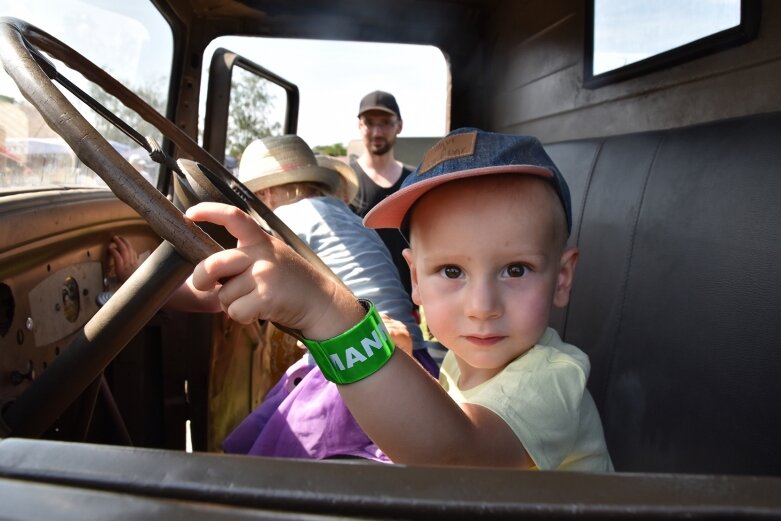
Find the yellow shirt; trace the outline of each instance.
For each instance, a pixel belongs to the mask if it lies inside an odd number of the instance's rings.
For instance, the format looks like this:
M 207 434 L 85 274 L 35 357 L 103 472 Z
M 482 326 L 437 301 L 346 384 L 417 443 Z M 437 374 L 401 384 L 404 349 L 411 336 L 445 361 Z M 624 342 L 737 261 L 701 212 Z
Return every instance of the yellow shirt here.
M 457 403 L 471 403 L 487 408 L 504 420 L 516 435 L 538 468 L 585 471 L 612 471 L 613 467 L 605 442 L 600 418 L 594 402 L 585 386 L 591 368 L 587 355 L 576 347 L 563 342 L 555 330 L 548 328 L 535 346 L 513 361 L 493 378 L 471 389 L 461 391 L 457 384 L 461 375 L 453 352 L 448 352 L 441 367 L 440 384 Z

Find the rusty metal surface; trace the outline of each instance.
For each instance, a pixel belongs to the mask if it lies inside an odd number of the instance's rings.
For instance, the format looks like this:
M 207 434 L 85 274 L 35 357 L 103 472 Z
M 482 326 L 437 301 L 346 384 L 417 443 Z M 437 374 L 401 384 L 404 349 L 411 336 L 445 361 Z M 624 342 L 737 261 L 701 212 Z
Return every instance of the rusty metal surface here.
M 228 508 L 267 513 L 271 519 L 320 515 L 333 518 L 414 519 L 627 519 L 781 519 L 781 479 L 733 476 L 554 472 L 530 472 L 492 469 L 394 466 L 358 461 L 331 461 L 327 462 L 206 454 L 186 454 L 179 452 L 25 440 L 0 440 L 0 476 L 42 484 L 48 483 L 88 493 L 120 494 L 126 498 L 153 498 L 161 504 L 176 500 L 189 505 L 200 502 L 204 510 Z M 92 519 L 89 511 L 84 511 L 85 519 Z

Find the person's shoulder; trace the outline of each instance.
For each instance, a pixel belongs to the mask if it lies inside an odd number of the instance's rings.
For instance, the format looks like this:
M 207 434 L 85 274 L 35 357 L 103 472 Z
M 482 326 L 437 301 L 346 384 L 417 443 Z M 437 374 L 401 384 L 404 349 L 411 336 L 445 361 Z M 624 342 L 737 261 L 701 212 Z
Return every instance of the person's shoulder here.
M 301 212 L 302 209 L 311 207 L 311 204 L 309 203 L 309 199 L 303 199 L 286 204 L 276 207 L 273 212 L 279 216 L 286 215 L 295 215 Z
M 360 172 L 364 172 L 358 161 L 359 157 L 357 154 L 352 153 L 347 156 L 347 163 L 354 169 Z
M 337 231 L 341 231 L 352 230 L 359 235 L 372 237 L 377 234 L 375 231 L 365 227 L 361 217 L 354 213 L 352 209 L 342 200 L 331 196 L 323 196 L 305 199 L 306 203 L 299 209 L 295 209 L 306 215 L 309 215 L 311 220 L 319 220 L 322 224 L 330 227 Z
M 587 355 L 581 350 L 575 346 L 562 341 L 557 332 L 548 327 L 538 342 L 527 351 L 508 363 L 502 371 L 512 373 L 516 372 L 559 371 L 563 368 L 568 368 L 587 375 L 590 370 L 590 363 Z
M 291 230 L 302 238 L 310 236 L 313 232 L 320 224 L 322 220 L 320 213 L 309 201 L 309 199 L 303 199 L 298 201 L 280 206 L 274 209 L 273 213 L 288 226 Z
M 587 374 L 590 369 L 590 362 L 587 354 L 575 345 L 563 341 L 558 333 L 555 329 L 548 327 L 538 343 L 538 346 L 543 346 L 555 354 L 556 359 L 564 361 L 570 361 L 583 369 Z
M 352 218 L 361 219 L 355 215 L 346 203 L 340 199 L 332 196 L 321 196 L 305 199 L 308 206 L 314 209 L 330 213 L 343 214 Z

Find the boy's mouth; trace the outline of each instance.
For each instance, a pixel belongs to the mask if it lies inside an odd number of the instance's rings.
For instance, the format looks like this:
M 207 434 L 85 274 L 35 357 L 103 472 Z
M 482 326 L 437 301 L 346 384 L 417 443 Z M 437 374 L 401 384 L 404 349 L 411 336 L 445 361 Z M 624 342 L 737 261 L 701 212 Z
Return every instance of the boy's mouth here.
M 478 347 L 490 347 L 497 344 L 505 338 L 504 336 L 496 335 L 482 335 L 478 336 L 474 335 L 466 335 L 464 338 L 469 342 L 474 345 Z

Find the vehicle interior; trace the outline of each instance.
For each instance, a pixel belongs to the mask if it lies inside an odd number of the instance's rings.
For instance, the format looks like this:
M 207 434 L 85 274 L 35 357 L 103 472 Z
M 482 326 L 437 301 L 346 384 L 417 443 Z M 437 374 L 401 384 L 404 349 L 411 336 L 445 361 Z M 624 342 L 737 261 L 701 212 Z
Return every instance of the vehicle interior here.
M 618 518 L 781 519 L 781 271 L 775 261 L 781 257 L 781 146 L 781 4 L 767 0 L 734 0 L 736 22 L 690 42 L 604 70 L 596 58 L 603 0 L 331 0 L 152 0 L 150 4 L 170 33 L 172 56 L 164 100 L 153 103 L 63 41 L 65 37 L 9 13 L 0 22 L 0 61 L 24 99 L 0 98 L 3 176 L 0 186 L 0 497 L 4 518 L 331 519 Z M 233 244 L 223 229 L 191 223 L 181 212 L 198 201 L 212 200 L 237 205 L 280 235 L 310 262 L 323 265 L 225 166 L 231 77 L 238 66 L 267 79 L 285 92 L 285 116 L 278 132 L 295 133 L 302 102 L 296 86 L 259 63 L 228 50 L 211 58 L 203 52 L 214 39 L 225 35 L 432 45 L 443 52 L 449 69 L 448 128 L 471 127 L 538 137 L 569 183 L 573 208 L 571 243 L 582 251 L 568 307 L 555 311 L 551 326 L 590 357 L 589 389 L 598 407 L 615 474 L 387 465 L 352 460 L 308 461 L 221 454 L 220 441 L 255 407 L 289 364 L 281 346 L 284 329 L 270 324 L 240 325 L 221 315 L 172 311 L 162 306 L 200 260 Z M 31 138 L 23 150 L 13 143 L 19 124 L 48 127 L 38 146 L 58 136 L 75 155 L 67 167 L 100 182 L 43 181 L 53 162 L 34 162 Z M 114 234 L 126 236 L 146 260 L 125 283 L 118 281 L 107 247 Z M 436 135 L 399 142 L 400 156 L 413 165 Z M 87 113 L 97 114 L 130 141 L 118 146 Z M 127 108 L 155 130 L 132 128 Z M 138 148 L 146 171 L 134 166 L 128 148 Z M 613 23 L 629 24 L 627 7 Z M 81 78 L 108 94 L 100 98 Z M 86 13 L 104 4 L 83 2 Z

